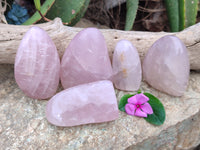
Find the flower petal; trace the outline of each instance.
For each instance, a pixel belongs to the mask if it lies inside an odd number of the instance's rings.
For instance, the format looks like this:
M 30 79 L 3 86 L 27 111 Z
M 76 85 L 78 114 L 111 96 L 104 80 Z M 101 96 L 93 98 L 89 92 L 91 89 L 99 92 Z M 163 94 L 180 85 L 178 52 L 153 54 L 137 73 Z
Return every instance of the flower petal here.
M 135 113 L 136 106 L 132 104 L 126 104 L 125 106 L 125 110 L 127 114 L 132 115 L 136 114 Z
M 138 96 L 135 98 L 137 98 L 137 102 L 139 102 L 136 104 L 143 104 L 147 102 L 148 100 L 149 102 L 149 98 L 142 93 L 136 95 Z
M 144 112 L 140 110 L 142 109 L 137 108 L 134 115 L 140 117 L 147 117 L 147 114 Z
M 137 97 L 138 94 L 137 94 L 129 98 L 128 99 L 128 103 L 135 104 L 136 106 L 138 102 Z
M 148 103 L 146 103 L 142 105 L 139 107 L 143 110 L 142 111 L 148 114 L 153 114 L 153 111 L 151 105 Z

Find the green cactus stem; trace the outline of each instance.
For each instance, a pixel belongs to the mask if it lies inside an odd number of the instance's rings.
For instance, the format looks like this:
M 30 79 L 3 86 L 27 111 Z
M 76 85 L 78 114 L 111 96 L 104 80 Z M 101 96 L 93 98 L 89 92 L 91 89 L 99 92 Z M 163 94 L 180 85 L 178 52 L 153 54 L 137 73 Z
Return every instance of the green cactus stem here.
M 169 20 L 170 24 L 171 33 L 172 32 L 177 32 L 182 30 L 190 26 L 195 24 L 196 22 L 196 18 L 198 10 L 198 4 L 199 0 L 165 0 L 165 3 Z
M 178 32 L 179 30 L 179 0 L 165 0 L 165 5 L 167 10 L 168 20 L 169 18 L 170 28 L 171 32 Z
M 59 17 L 63 20 L 62 21 L 68 25 L 72 26 L 76 24 L 84 14 L 87 8 L 90 1 L 91 0 L 56 0 L 54 4 L 50 10 L 48 12 L 46 16 L 46 17 L 50 19 L 54 19 L 55 17 Z
M 45 15 L 49 9 L 50 9 L 53 4 L 54 4 L 55 0 L 46 0 L 42 6 L 40 8 L 40 13 L 38 11 L 34 13 L 34 15 L 30 17 L 27 21 L 22 24 L 25 25 L 30 25 L 35 23 L 39 21 L 42 17 L 40 14 L 41 13 L 44 17 Z
M 34 3 L 37 10 L 40 11 L 41 3 L 40 5 L 40 0 L 34 0 Z
M 195 24 L 196 23 L 196 19 L 198 10 L 198 0 L 185 0 L 185 28 L 189 27 L 190 26 Z
M 131 30 L 133 26 L 134 22 L 134 21 L 136 17 L 138 6 L 139 0 L 127 0 L 126 2 L 127 12 L 126 17 L 125 30 Z

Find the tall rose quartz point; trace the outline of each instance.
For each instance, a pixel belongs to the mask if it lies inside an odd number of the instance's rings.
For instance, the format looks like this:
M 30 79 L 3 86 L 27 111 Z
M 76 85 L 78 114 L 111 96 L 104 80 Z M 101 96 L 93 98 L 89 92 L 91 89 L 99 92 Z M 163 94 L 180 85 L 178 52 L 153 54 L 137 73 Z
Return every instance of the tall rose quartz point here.
M 118 110 L 117 101 L 114 89 L 112 82 L 107 80 L 102 80 L 104 81 L 99 81 L 91 83 L 81 85 L 70 88 L 60 92 L 50 99 L 47 104 L 46 109 L 46 116 L 48 121 L 53 124 L 57 126 L 75 126 L 84 124 L 97 123 L 105 122 L 114 120 L 118 118 Z
M 135 91 L 139 89 L 141 82 L 142 75 L 140 59 L 136 48 L 134 47 L 130 41 L 124 40 L 122 40 L 117 43 L 117 44 L 114 51 L 112 63 L 113 67 L 113 75 L 114 73 L 113 79 L 115 87 L 121 90 L 130 91 Z
M 15 78 L 18 85 L 21 90 L 28 96 L 32 98 L 39 99 L 46 99 L 54 95 L 57 89 L 59 81 L 60 67 L 60 60 L 58 55 L 57 50 L 52 40 L 51 39 L 44 30 L 38 27 L 31 27 L 27 32 L 23 38 L 20 44 L 16 55 L 15 62 Z
M 174 36 L 164 36 L 155 42 L 148 51 L 148 52 L 144 59 L 143 64 L 143 75 L 145 80 L 153 87 L 159 90 L 174 96 L 179 96 L 183 95 L 187 87 L 188 82 L 189 78 L 189 74 L 190 70 L 189 65 L 189 60 L 187 51 L 186 47 L 182 41 L 178 38 Z
M 105 40 L 103 36 L 99 30 L 95 28 L 86 28 L 78 33 L 72 40 L 66 50 L 62 58 L 61 65 L 61 82 L 63 86 L 65 89 L 74 86 L 81 84 L 92 82 L 100 80 L 110 79 L 112 75 L 112 69 L 110 61 L 106 44 Z

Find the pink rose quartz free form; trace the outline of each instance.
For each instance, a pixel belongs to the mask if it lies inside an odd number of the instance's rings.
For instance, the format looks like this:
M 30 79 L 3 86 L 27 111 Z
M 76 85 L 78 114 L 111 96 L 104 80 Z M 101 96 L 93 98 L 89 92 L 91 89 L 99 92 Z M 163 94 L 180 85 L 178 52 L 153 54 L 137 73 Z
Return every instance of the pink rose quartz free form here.
M 15 78 L 18 85 L 23 92 L 28 96 L 32 98 L 39 99 L 46 99 L 54 95 L 57 89 L 59 81 L 60 67 L 60 60 L 58 55 L 57 50 L 52 40 L 51 39 L 44 30 L 38 27 L 31 27 L 27 32 L 23 38 L 18 49 L 15 60 Z
M 84 124 L 105 122 L 114 120 L 118 118 L 118 110 L 117 101 L 114 89 L 112 82 L 107 80 L 102 80 L 104 81 L 99 81 L 91 83 L 81 85 L 70 88 L 60 92 L 50 99 L 47 104 L 46 109 L 46 116 L 48 121 L 53 124 L 57 126 L 74 126 Z
M 77 34 L 72 40 L 66 50 L 62 58 L 61 65 L 61 82 L 63 86 L 65 89 L 71 87 L 81 84 L 88 83 L 100 80 L 109 79 L 111 78 L 112 74 L 112 69 L 109 57 L 108 52 L 105 41 L 103 36 L 99 30 L 95 28 L 86 28 Z
M 132 43 L 126 40 L 122 40 L 117 43 L 117 44 L 114 51 L 112 63 L 113 67 L 113 75 L 114 73 L 113 79 L 115 87 L 121 90 L 130 91 L 135 91 L 139 89 L 141 83 L 142 75 L 140 59 L 138 53 L 136 49 L 132 44 Z
M 143 75 L 145 80 L 153 87 L 159 90 L 174 96 L 179 96 L 183 95 L 187 87 L 189 76 L 189 70 L 190 72 L 189 64 L 189 60 L 187 50 L 183 42 L 178 38 L 174 36 L 164 36 L 155 42 L 148 51 L 148 52 L 144 59 L 143 64 Z

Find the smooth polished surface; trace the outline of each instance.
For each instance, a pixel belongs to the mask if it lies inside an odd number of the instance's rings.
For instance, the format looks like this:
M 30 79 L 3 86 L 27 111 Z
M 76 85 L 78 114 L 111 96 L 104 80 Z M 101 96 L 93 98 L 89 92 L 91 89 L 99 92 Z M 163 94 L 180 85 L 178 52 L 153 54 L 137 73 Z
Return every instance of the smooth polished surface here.
M 72 40 L 66 50 L 62 58 L 61 65 L 61 82 L 63 86 L 65 89 L 71 87 L 81 84 L 92 82 L 100 80 L 106 80 L 111 78 L 112 74 L 112 69 L 110 61 L 106 44 L 104 38 L 102 34 L 98 29 L 94 28 L 86 28 L 77 34 Z
M 139 89 L 141 82 L 142 75 L 140 59 L 136 48 L 134 47 L 130 41 L 124 40 L 122 40 L 117 43 L 113 56 L 112 64 L 113 68 L 113 72 L 114 76 L 113 75 L 113 80 L 115 87 L 121 90 L 130 91 L 135 91 Z
M 187 87 L 189 78 L 189 70 L 190 72 L 188 53 L 186 48 L 183 42 L 178 38 L 174 36 L 164 36 L 155 42 L 148 51 L 148 52 L 145 57 L 143 63 L 143 76 L 146 81 L 153 87 L 159 90 L 174 96 L 179 96 L 183 95 Z
M 74 126 L 84 124 L 105 122 L 114 120 L 118 118 L 118 108 L 117 101 L 114 89 L 112 82 L 107 80 L 102 80 L 104 81 L 99 81 L 91 83 L 81 85 L 64 90 L 57 94 L 49 100 L 46 109 L 46 116 L 48 121 L 53 124 L 57 126 Z
M 60 69 L 60 60 L 58 55 L 57 50 L 52 40 L 51 39 L 44 30 L 38 27 L 31 27 L 27 32 L 23 38 L 18 49 L 15 60 L 15 78 L 18 85 L 21 90 L 28 96 L 32 98 L 39 99 L 45 99 L 51 97 L 56 92 L 58 85 L 59 81 Z

